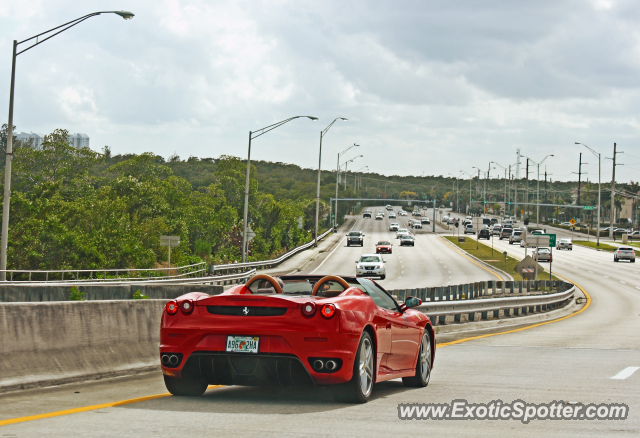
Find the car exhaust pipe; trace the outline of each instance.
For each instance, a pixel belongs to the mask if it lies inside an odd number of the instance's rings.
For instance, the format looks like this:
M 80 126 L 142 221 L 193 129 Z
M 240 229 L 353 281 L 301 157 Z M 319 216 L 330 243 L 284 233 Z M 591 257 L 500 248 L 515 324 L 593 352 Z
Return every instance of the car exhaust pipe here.
M 169 361 L 170 365 L 175 366 L 179 363 L 179 359 L 177 355 L 172 355 L 169 357 Z
M 337 365 L 333 360 L 330 360 L 326 362 L 326 368 L 327 370 L 332 371 L 336 369 Z
M 318 370 L 322 370 L 324 366 L 324 365 L 323 361 L 319 360 L 315 360 L 313 365 L 314 369 Z
M 162 364 L 166 366 L 167 365 L 169 364 L 170 356 L 165 354 L 161 357 Z

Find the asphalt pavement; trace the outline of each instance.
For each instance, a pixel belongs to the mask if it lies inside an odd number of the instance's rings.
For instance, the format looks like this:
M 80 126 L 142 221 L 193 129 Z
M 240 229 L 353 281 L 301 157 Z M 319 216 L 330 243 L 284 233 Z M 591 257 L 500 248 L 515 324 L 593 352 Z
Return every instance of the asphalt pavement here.
M 232 387 L 212 388 L 201 398 L 164 397 L 118 406 L 107 405 L 82 412 L 73 409 L 69 414 L 0 426 L 2 436 L 94 437 L 203 436 L 263 437 L 316 436 L 422 436 L 426 435 L 535 437 L 544 436 L 637 436 L 640 432 L 640 371 L 633 372 L 640 364 L 640 264 L 614 263 L 612 254 L 576 247 L 570 252 L 554 251 L 553 271 L 578 285 L 590 298 L 589 306 L 573 316 L 531 328 L 478 338 L 470 334 L 470 339 L 458 344 L 439 347 L 429 387 L 419 389 L 405 388 L 399 380 L 375 385 L 373 399 L 365 405 L 346 405 L 333 402 L 326 390 L 304 393 L 258 388 Z M 398 420 L 398 403 L 448 403 L 460 399 L 476 403 L 521 400 L 531 403 L 562 401 L 566 403 L 625 403 L 630 407 L 627 420 L 535 420 L 525 424 L 516 420 Z M 0 395 L 0 420 L 76 408 L 166 392 L 160 374 L 141 376 Z M 390 288 L 415 287 L 491 279 L 493 275 L 464 258 L 432 234 L 418 234 L 415 248 L 394 246 L 394 254 L 386 257 L 389 271 L 385 286 Z M 366 233 L 364 248 L 345 247 L 340 236 L 305 267 L 302 272 L 353 275 L 357 257 L 364 252 L 372 252 L 376 240 L 393 240 L 387 230 L 389 220 L 360 219 L 352 225 Z M 495 240 L 495 247 L 517 256 L 524 256 L 524 248 Z

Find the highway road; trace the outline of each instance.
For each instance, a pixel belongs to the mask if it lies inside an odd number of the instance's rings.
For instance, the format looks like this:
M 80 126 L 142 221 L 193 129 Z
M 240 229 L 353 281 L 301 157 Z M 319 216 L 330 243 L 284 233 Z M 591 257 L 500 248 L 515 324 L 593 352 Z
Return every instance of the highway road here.
M 73 409 L 166 392 L 159 373 L 10 394 L 0 396 L 0 420 L 72 409 L 64 415 L 0 426 L 2 436 L 96 437 L 201 436 L 267 437 L 318 436 L 464 436 L 485 437 L 594 436 L 637 436 L 640 432 L 640 371 L 633 372 L 640 364 L 640 264 L 613 263 L 611 254 L 577 247 L 573 252 L 554 252 L 553 271 L 574 282 L 590 296 L 590 305 L 571 317 L 518 331 L 510 329 L 479 338 L 472 335 L 456 344 L 439 346 L 430 385 L 421 389 L 407 389 L 398 380 L 375 385 L 373 399 L 366 405 L 346 405 L 333 402 L 325 389 L 305 394 L 259 388 L 226 387 L 212 388 L 201 398 L 181 398 L 166 396 L 119 406 L 106 405 L 82 412 Z M 446 420 L 402 421 L 398 419 L 398 403 L 450 403 L 457 398 L 476 403 L 521 400 L 531 403 L 549 403 L 555 401 L 586 403 L 625 403 L 630 407 L 627 420 L 534 420 L 527 424 L 514 420 Z M 419 235 L 415 248 L 394 248 L 394 256 L 387 256 L 390 273 L 384 285 L 392 287 L 427 286 L 433 277 L 435 283 L 462 282 L 475 278 L 490 279 L 490 274 L 462 257 L 439 240 L 436 235 Z M 356 259 L 364 250 L 337 245 L 304 268 L 304 272 L 353 274 Z M 370 220 L 355 222 L 367 235 L 364 251 L 371 251 L 375 240 L 389 235 L 385 230 L 387 222 Z M 495 247 L 523 256 L 524 250 L 496 240 Z

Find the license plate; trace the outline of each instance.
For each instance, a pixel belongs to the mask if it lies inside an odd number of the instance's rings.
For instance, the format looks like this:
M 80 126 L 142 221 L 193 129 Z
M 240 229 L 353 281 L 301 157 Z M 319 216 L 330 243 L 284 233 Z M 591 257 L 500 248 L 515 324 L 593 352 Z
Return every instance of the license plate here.
M 226 351 L 229 352 L 254 353 L 258 353 L 259 337 L 241 336 L 228 336 L 227 339 Z

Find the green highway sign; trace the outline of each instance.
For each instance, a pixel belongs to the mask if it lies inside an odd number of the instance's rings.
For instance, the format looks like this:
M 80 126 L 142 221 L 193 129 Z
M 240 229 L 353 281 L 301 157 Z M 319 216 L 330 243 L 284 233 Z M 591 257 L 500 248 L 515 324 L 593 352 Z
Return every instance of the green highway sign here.
M 548 234 L 549 238 L 549 246 L 552 248 L 556 247 L 556 234 Z
M 583 210 L 592 210 L 595 208 L 592 206 L 583 206 Z

